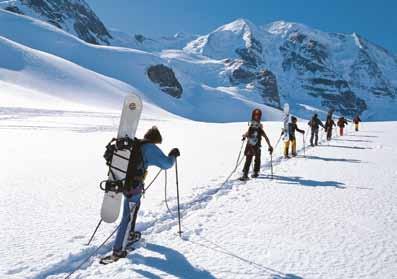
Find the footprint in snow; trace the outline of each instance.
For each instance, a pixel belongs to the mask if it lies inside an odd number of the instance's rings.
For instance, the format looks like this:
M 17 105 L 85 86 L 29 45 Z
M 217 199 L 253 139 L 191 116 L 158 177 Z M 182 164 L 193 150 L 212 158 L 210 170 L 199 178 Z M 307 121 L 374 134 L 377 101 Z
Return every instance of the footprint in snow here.
M 73 242 L 77 240 L 83 239 L 86 237 L 82 235 L 78 236 L 75 236 L 70 239 L 69 242 Z
M 11 275 L 13 275 L 19 273 L 28 268 L 28 266 L 22 266 L 24 267 L 20 267 L 8 270 L 6 273 L 6 274 Z

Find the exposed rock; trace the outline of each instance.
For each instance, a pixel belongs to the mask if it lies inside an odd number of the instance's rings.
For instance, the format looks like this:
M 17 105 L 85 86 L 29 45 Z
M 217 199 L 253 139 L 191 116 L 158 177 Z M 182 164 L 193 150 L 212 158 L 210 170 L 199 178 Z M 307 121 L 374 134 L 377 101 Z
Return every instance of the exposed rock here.
M 24 15 L 24 13 L 16 6 L 7 6 L 9 7 L 5 7 L 5 10 L 18 14 Z
M 139 34 L 135 34 L 134 36 L 137 41 L 141 43 L 143 43 L 146 39 L 143 35 Z
M 255 67 L 263 63 L 262 54 L 263 48 L 260 42 L 254 38 L 251 33 L 249 37 L 249 42 L 248 47 L 244 48 L 239 48 L 235 50 L 235 51 L 246 64 Z
M 236 85 L 240 84 L 249 85 L 258 89 L 263 100 L 263 104 L 265 104 L 273 107 L 280 108 L 280 99 L 277 82 L 276 76 L 269 70 L 264 69 L 258 71 L 257 68 L 249 64 L 245 63 L 245 61 L 238 61 L 240 60 L 231 62 L 228 66 L 232 68 L 232 70 L 229 78 L 231 83 Z
M 366 90 L 370 92 L 376 96 L 388 96 L 394 98 L 397 94 L 397 88 L 393 88 L 389 81 L 383 77 L 383 74 L 376 63 L 372 60 L 367 51 L 366 52 L 363 48 L 359 53 L 359 54 L 354 64 L 352 66 L 350 76 L 352 85 L 353 84 L 359 88 Z M 368 77 L 364 80 L 363 77 Z
M 333 108 L 340 113 L 346 116 L 354 117 L 356 114 L 360 114 L 367 109 L 367 104 L 363 99 L 359 98 L 351 91 L 347 91 L 339 94 L 331 94 L 325 93 L 321 94 L 322 98 L 321 104 L 326 107 Z
M 233 61 L 228 65 L 232 66 L 232 70 L 233 69 L 229 78 L 231 83 L 234 84 L 242 84 L 240 83 L 247 84 L 253 82 L 256 78 L 256 72 L 255 74 L 256 69 L 248 65 L 242 61 Z
M 161 90 L 171 96 L 177 98 L 181 97 L 183 92 L 183 88 L 177 79 L 172 69 L 164 65 L 160 64 L 149 67 L 147 71 L 148 76 L 150 80 L 154 83 L 158 84 Z
M 257 74 L 257 80 L 258 88 L 261 89 L 261 94 L 264 101 L 264 104 L 272 106 L 277 108 L 281 108 L 280 102 L 280 98 L 279 94 L 277 81 L 276 77 L 271 71 L 267 70 L 263 70 Z
M 284 58 L 283 63 L 283 67 L 285 71 L 291 70 L 293 67 L 298 73 L 302 74 L 308 71 L 313 73 L 317 71 L 322 72 L 328 71 L 325 65 L 325 63 L 328 57 L 326 47 L 313 39 L 309 39 L 306 35 L 297 32 L 291 33 L 285 43 L 280 47 L 280 51 Z

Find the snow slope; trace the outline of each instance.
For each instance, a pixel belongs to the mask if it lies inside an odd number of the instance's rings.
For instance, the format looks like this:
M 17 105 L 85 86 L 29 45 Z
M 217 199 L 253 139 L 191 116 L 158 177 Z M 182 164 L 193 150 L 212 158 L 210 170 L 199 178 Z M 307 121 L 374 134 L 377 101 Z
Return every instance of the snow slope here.
M 255 107 L 263 108 L 266 119 L 276 119 L 280 117 L 280 111 L 258 104 L 256 97 L 244 94 L 230 87 L 226 89 L 220 88 L 218 83 L 213 86 L 202 81 L 193 79 L 191 73 L 197 72 L 195 65 L 203 62 L 194 60 L 186 64 L 186 54 L 181 54 L 173 59 L 185 64 L 185 68 L 175 69 L 176 75 L 183 85 L 184 91 L 180 99 L 173 98 L 161 91 L 159 87 L 150 81 L 146 73 L 149 66 L 161 64 L 168 65 L 169 61 L 167 57 L 162 57 L 155 54 L 132 49 L 91 45 L 73 36 L 46 23 L 27 17 L 0 10 L 0 34 L 8 39 L 28 47 L 54 55 L 79 65 L 87 69 L 128 84 L 132 86 L 142 93 L 142 97 L 149 103 L 156 105 L 172 113 L 195 120 L 219 122 L 242 121 L 246 119 L 247 111 L 251 111 Z M 222 103 L 222 111 L 217 109 Z M 14 65 L 13 60 L 7 64 Z M 201 60 L 207 61 L 209 59 L 203 58 Z M 205 69 L 199 71 L 205 72 Z
M 223 183 L 233 168 L 241 145 L 240 136 L 246 128 L 245 123 L 223 124 L 210 124 L 170 118 L 166 120 L 152 112 L 150 119 L 144 118 L 139 127 L 138 137 L 149 127 L 156 124 L 164 134 L 164 144 L 160 147 L 166 151 L 175 146 L 180 147 L 182 152 L 179 163 L 184 239 L 177 237 L 177 221 L 165 209 L 163 177 L 158 180 L 146 194 L 137 226 L 143 231 L 147 245 L 138 249 L 128 257 L 111 266 L 99 266 L 97 258 L 93 258 L 76 273 L 73 278 L 326 278 L 393 278 L 397 272 L 396 267 L 397 196 L 394 184 L 397 174 L 394 164 L 397 154 L 393 148 L 397 124 L 393 122 L 364 123 L 362 131 L 306 151 L 305 159 L 301 148 L 299 158 L 281 161 L 281 144 L 277 147 L 274 159 L 274 180 L 269 179 L 269 159 L 264 148 L 261 178 L 244 184 L 234 180 L 240 173 L 241 165 L 229 183 Z M 84 246 L 99 219 L 99 211 L 102 195 L 96 184 L 107 174 L 101 155 L 108 140 L 116 134 L 118 114 L 41 111 L 14 108 L 2 111 L 0 119 L 0 135 L 3 140 L 3 154 L 0 158 L 0 166 L 7 171 L 0 174 L 2 197 L 0 204 L 1 241 L 0 254 L 6 254 L 0 265 L 0 277 L 13 278 L 63 278 L 70 272 L 111 233 L 116 224 L 102 225 L 91 247 Z M 176 209 L 174 171 L 169 171 L 168 200 L 174 215 Z M 277 141 L 282 123 L 276 122 L 264 122 L 265 127 L 273 144 Z M 99 256 L 108 253 L 111 248 L 111 242 L 100 251 Z M 151 168 L 148 182 L 157 171 Z M 302 147 L 302 138 L 298 136 L 298 145 Z
M 2 58 L 0 62 L 0 81 L 2 85 L 3 91 L 0 97 L 3 105 L 12 106 L 43 108 L 44 105 L 52 104 L 51 108 L 65 109 L 65 102 L 73 103 L 75 108 L 90 108 L 119 110 L 122 100 L 126 93 L 133 90 L 133 88 L 120 82 L 85 69 L 73 63 L 55 56 L 36 50 L 29 48 L 11 41 L 3 37 L 0 37 L 0 54 Z M 9 88 L 3 88 L 8 84 Z

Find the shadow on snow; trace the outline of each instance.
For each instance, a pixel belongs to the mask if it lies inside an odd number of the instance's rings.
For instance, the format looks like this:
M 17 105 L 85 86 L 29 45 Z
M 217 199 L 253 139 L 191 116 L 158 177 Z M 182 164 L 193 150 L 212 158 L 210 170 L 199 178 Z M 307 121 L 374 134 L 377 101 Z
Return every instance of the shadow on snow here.
M 188 261 L 184 255 L 177 251 L 167 247 L 149 243 L 146 245 L 146 249 L 159 254 L 158 258 L 154 256 L 145 257 L 141 255 L 137 254 L 132 254 L 129 258 L 133 263 L 140 264 L 151 267 L 160 271 L 174 276 L 178 278 L 211 278 L 209 279 L 215 278 L 210 272 L 196 268 Z M 158 279 L 162 277 L 151 272 L 146 270 L 138 269 L 134 269 L 134 271 L 143 276 L 147 278 Z
M 330 144 L 331 145 L 325 144 L 321 145 L 318 146 L 325 147 L 332 147 L 337 148 L 354 149 L 361 150 L 368 149 L 372 149 L 371 147 L 367 147 L 353 146 L 338 145 L 334 145 Z
M 378 136 L 366 135 L 353 135 L 349 134 L 348 136 L 354 137 L 358 137 L 371 138 L 378 138 Z
M 271 276 L 272 279 L 303 279 L 297 275 L 284 273 L 271 268 L 243 257 L 228 250 L 221 246 L 215 242 L 208 239 L 202 236 L 199 236 L 202 242 L 191 240 L 187 240 L 191 243 L 213 251 L 239 260 L 256 268 L 259 272 L 255 274 L 251 272 L 250 275 L 257 275 L 258 278 L 262 278 Z M 229 271 L 230 274 L 237 275 L 238 273 L 231 271 Z M 246 274 L 238 274 L 241 275 L 248 275 Z
M 339 162 L 356 163 L 362 163 L 362 161 L 360 160 L 352 159 L 334 158 L 330 158 L 315 156 L 306 155 L 307 160 L 308 159 L 319 160 L 330 162 Z
M 336 138 L 338 139 L 332 139 L 336 141 L 340 141 L 355 142 L 360 142 L 369 143 L 373 143 L 373 141 L 368 140 L 352 139 L 340 138 Z
M 283 182 L 285 182 L 281 184 L 288 184 L 305 186 L 312 187 L 333 187 L 341 189 L 345 189 L 346 188 L 344 183 L 339 182 L 335 181 L 319 181 L 307 179 L 297 176 L 287 177 L 289 176 L 284 176 L 274 175 L 272 180 L 278 180 Z M 267 176 L 261 176 L 257 178 L 260 179 L 271 179 L 271 177 Z

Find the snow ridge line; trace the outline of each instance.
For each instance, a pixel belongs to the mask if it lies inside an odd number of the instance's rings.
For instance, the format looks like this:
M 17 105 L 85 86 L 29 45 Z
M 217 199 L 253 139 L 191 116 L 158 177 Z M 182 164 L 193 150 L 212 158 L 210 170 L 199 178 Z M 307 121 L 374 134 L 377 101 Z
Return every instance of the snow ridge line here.
M 219 187 L 211 189 L 209 189 L 202 193 L 197 195 L 192 201 L 180 204 L 181 213 L 181 217 L 186 217 L 188 214 L 204 208 L 208 205 L 211 200 L 221 195 L 225 195 L 235 188 L 245 183 L 239 183 L 233 179 L 231 180 L 235 171 L 238 167 L 238 164 L 235 169 Z M 51 275 L 58 275 L 71 272 L 98 247 L 97 246 L 93 246 L 76 253 L 70 253 L 68 257 L 54 264 L 47 269 L 34 276 L 33 279 L 43 279 Z M 142 222 L 138 223 L 142 231 L 142 235 L 148 235 L 152 233 L 160 233 L 169 230 L 177 225 L 178 221 L 167 212 L 152 221 Z M 98 253 L 90 257 L 101 256 L 106 254 L 112 250 L 112 243 L 108 243 L 99 250 Z M 283 161 L 283 156 L 280 156 L 273 159 L 273 166 L 280 165 Z M 86 269 L 94 263 L 94 260 L 88 260 L 86 264 L 83 265 L 83 269 Z M 261 167 L 269 167 L 270 163 L 261 164 Z M 301 153 L 304 148 L 297 149 L 297 153 Z M 176 205 L 170 208 L 172 211 L 176 211 Z M 312 149 L 312 147 L 308 145 L 307 149 Z M 324 142 L 326 140 L 321 140 L 320 143 Z

